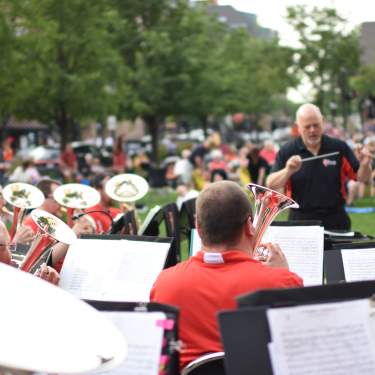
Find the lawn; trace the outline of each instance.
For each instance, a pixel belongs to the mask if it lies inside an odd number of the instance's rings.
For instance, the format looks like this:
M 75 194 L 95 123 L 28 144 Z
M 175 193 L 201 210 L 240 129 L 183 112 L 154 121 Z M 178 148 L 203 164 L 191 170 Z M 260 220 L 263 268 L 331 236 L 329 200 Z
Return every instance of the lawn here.
M 153 206 L 158 205 L 162 206 L 168 203 L 175 202 L 177 196 L 175 191 L 170 189 L 152 189 L 139 203 L 144 205 L 148 208 L 152 208 Z M 365 234 L 370 235 L 375 237 L 375 213 L 359 214 L 352 214 L 351 212 L 350 216 L 352 223 L 352 230 Z M 357 207 L 375 207 L 375 199 L 367 197 L 356 202 L 354 206 Z M 280 221 L 287 220 L 287 212 L 281 212 L 275 220 Z M 140 215 L 142 220 L 143 220 L 147 213 L 147 210 L 143 210 L 145 211 Z M 161 235 L 166 232 L 161 227 Z

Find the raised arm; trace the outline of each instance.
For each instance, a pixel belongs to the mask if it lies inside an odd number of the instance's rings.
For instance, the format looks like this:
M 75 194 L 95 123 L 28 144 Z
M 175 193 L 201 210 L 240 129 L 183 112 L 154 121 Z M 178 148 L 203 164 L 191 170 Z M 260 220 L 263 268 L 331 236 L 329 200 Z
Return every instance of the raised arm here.
M 266 186 L 271 189 L 276 190 L 284 187 L 291 176 L 301 168 L 301 157 L 298 155 L 294 155 L 288 159 L 284 168 L 276 172 L 271 173 L 268 177 L 266 181 Z

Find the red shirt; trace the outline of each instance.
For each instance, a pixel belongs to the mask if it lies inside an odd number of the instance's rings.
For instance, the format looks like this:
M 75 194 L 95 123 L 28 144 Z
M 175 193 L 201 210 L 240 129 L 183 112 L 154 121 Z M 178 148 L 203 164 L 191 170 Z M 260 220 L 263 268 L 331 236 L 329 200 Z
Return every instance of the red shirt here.
M 77 157 L 73 151 L 64 151 L 61 155 L 60 157 L 62 162 L 63 162 L 64 166 L 69 168 L 74 169 L 77 167 Z
M 262 289 L 283 288 L 303 286 L 303 282 L 300 277 L 286 269 L 267 267 L 240 251 L 227 251 L 218 255 L 223 261 L 222 263 L 207 263 L 207 258 L 213 254 L 200 251 L 193 257 L 161 272 L 152 288 L 150 297 L 151 301 L 167 304 L 174 305 L 180 308 L 179 336 L 183 343 L 180 359 L 181 368 L 185 367 L 189 362 L 206 353 L 223 351 L 217 320 L 217 313 L 222 310 L 235 309 L 237 305 L 235 298 L 240 295 Z
M 94 219 L 96 226 L 96 233 L 101 234 L 109 231 L 112 223 L 110 219 L 106 214 L 99 212 L 93 212 L 95 213 L 90 213 L 90 216 Z M 113 220 L 118 214 L 122 214 L 124 213 L 121 209 L 113 207 L 108 208 L 104 208 L 101 204 L 98 204 L 85 210 L 87 212 L 98 210 L 107 212 L 112 218 Z

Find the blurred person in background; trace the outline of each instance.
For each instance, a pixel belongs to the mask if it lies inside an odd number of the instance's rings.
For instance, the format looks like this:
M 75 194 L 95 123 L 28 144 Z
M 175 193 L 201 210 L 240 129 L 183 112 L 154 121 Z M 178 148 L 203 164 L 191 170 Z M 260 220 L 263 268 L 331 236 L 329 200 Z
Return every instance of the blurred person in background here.
M 118 136 L 116 139 L 113 150 L 112 163 L 112 168 L 114 172 L 114 173 L 118 174 L 123 173 L 126 171 L 127 161 L 126 155 L 123 144 L 124 144 L 123 136 Z
M 264 185 L 268 167 L 268 164 L 266 160 L 260 156 L 260 150 L 258 146 L 253 146 L 250 150 L 247 156 L 248 160 L 248 170 L 250 177 L 251 181 L 259 185 Z
M 174 173 L 177 178 L 178 182 L 179 183 L 184 184 L 188 184 L 191 182 L 192 178 L 193 166 L 189 159 L 192 152 L 188 149 L 183 149 L 181 153 L 182 158 L 176 161 L 175 165 L 174 166 Z
M 75 177 L 78 172 L 78 160 L 76 155 L 71 144 L 72 143 L 67 143 L 63 151 L 60 156 L 60 168 L 65 180 L 68 182 L 69 181 L 74 181 Z
M 13 141 L 14 141 L 13 137 L 8 137 L 3 141 L 2 148 L 2 156 L 4 161 L 6 162 L 10 162 L 12 161 L 14 156 L 14 152 L 12 146 Z
M 271 168 L 275 161 L 277 152 L 277 148 L 275 146 L 274 142 L 271 140 L 266 140 L 261 150 L 259 154 L 268 164 Z
M 9 177 L 9 181 L 12 182 L 20 182 L 32 184 L 37 184 L 41 178 L 40 174 L 39 173 L 32 160 L 24 160 L 21 165 L 17 166 L 13 172 Z

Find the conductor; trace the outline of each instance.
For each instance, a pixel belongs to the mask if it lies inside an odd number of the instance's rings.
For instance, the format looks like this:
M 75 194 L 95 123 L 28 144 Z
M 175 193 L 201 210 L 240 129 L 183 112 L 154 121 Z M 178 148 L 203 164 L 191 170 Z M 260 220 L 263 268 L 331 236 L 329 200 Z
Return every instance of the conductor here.
M 345 210 L 346 183 L 349 179 L 367 182 L 371 175 L 371 158 L 365 151 L 361 152 L 359 161 L 350 148 L 345 142 L 323 134 L 323 117 L 318 107 L 312 104 L 304 104 L 297 110 L 296 121 L 300 136 L 280 148 L 270 174 L 266 182 L 267 187 L 276 190 L 285 187 L 287 195 L 299 203 L 300 209 L 290 209 L 289 220 L 321 220 L 326 230 L 349 230 L 351 226 L 350 219 Z M 322 157 L 304 161 L 303 159 L 322 155 Z

